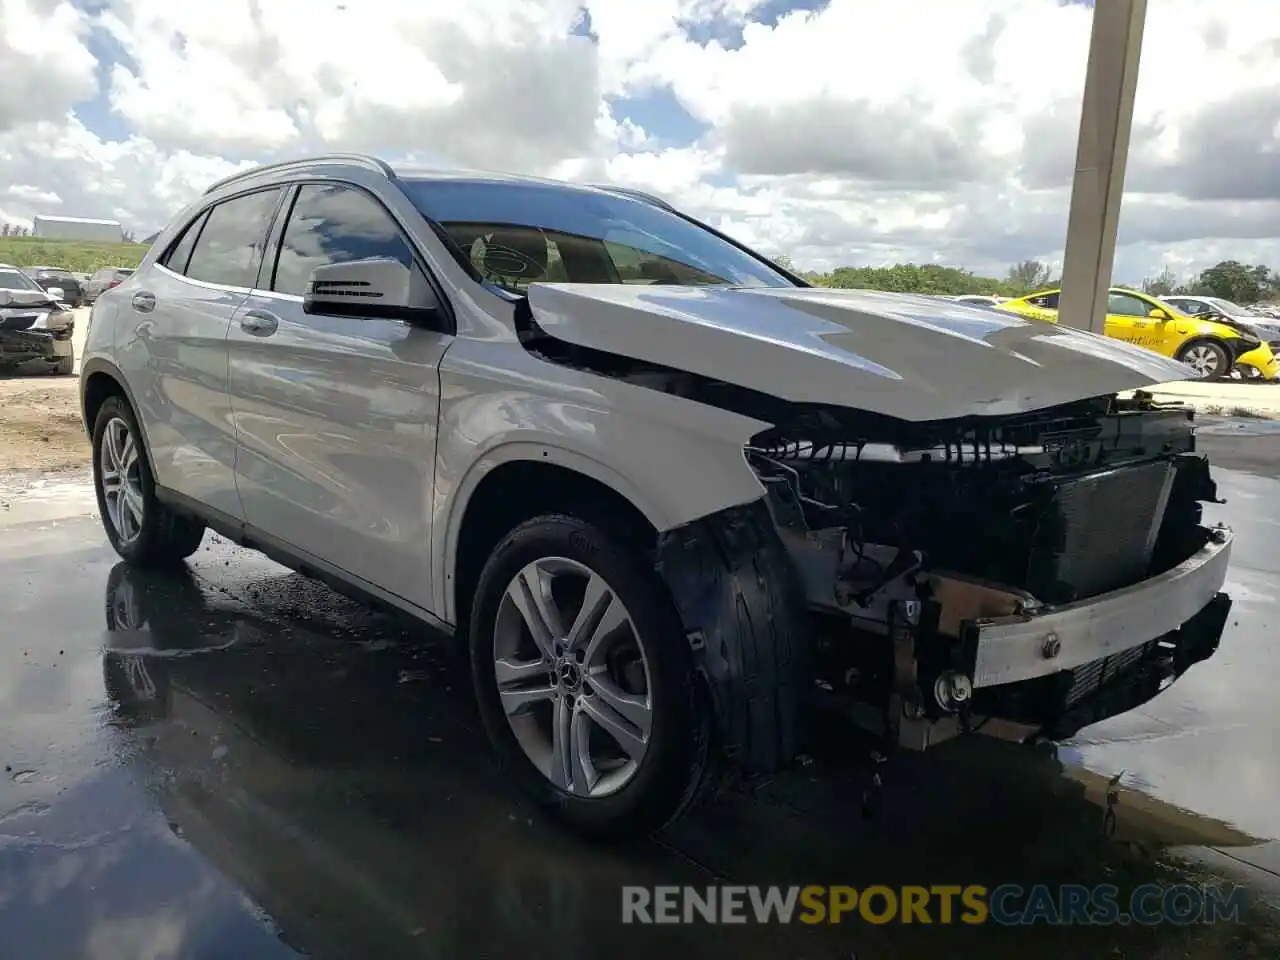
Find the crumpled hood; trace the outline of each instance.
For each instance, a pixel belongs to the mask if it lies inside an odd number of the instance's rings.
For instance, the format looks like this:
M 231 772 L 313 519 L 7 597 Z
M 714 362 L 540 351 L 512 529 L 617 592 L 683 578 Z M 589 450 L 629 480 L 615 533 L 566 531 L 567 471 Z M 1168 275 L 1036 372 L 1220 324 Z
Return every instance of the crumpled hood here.
M 0 288 L 0 307 L 8 307 L 19 308 L 24 307 L 45 306 L 58 302 L 42 290 L 37 291 L 31 290 L 19 290 L 7 288 Z
M 740 288 L 639 285 L 535 284 L 528 289 L 529 306 L 540 328 L 559 340 L 706 376 L 790 401 L 839 405 L 918 422 L 970 415 L 1006 415 L 1148 385 L 1193 378 L 1193 371 L 1183 364 L 1120 341 L 1001 311 L 914 295 L 819 288 Z

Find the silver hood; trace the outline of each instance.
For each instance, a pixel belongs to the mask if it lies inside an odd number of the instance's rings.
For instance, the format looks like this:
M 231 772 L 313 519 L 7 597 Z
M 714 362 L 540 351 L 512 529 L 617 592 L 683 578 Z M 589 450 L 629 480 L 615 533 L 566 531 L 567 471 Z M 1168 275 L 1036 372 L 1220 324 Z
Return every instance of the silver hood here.
M 1154 384 L 1193 378 L 1193 372 L 1181 363 L 1116 340 L 1009 313 L 916 295 L 819 288 L 740 288 L 637 285 L 534 284 L 527 293 L 537 325 L 558 340 L 701 375 L 796 402 L 840 405 L 917 422 L 970 415 L 1006 415 Z

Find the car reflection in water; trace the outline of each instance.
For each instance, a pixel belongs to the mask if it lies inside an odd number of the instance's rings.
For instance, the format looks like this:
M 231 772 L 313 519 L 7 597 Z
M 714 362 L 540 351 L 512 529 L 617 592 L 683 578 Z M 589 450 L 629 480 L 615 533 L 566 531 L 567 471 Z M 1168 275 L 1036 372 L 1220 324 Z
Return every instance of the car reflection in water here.
M 859 814 L 868 745 L 848 728 L 823 722 L 823 740 L 803 767 L 765 784 L 738 785 L 655 840 L 623 847 L 591 846 L 542 822 L 505 783 L 483 744 L 465 670 L 448 644 L 395 617 L 348 604 L 312 580 L 257 567 L 244 579 L 149 573 L 119 564 L 108 578 L 103 672 L 119 735 L 156 801 L 183 838 L 267 912 L 289 946 L 313 956 L 500 956 L 647 957 L 674 950 L 710 957 L 847 956 L 933 956 L 959 941 L 989 957 L 1105 955 L 1114 946 L 1137 958 L 1171 941 L 1200 948 L 1201 938 L 1228 935 L 1211 927 L 1027 929 L 875 926 L 860 922 L 818 927 L 620 926 L 621 885 L 749 884 L 1129 883 L 1165 878 L 1145 853 L 1172 844 L 1248 845 L 1254 838 L 1122 788 L 1111 818 L 1106 817 L 1108 778 L 1062 765 L 1053 746 L 1028 747 L 973 736 L 928 755 L 900 755 L 889 765 L 874 820 Z

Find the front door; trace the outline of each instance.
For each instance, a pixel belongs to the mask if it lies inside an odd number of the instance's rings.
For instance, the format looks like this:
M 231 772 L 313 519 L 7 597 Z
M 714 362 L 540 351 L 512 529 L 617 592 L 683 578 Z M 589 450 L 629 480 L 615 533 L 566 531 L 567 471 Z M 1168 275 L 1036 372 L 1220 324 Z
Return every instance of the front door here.
M 1105 333 L 1109 336 L 1154 350 L 1160 350 L 1162 343 L 1160 321 L 1150 317 L 1149 313 L 1154 307 L 1141 298 L 1127 292 L 1113 291 L 1109 294 Z
M 429 610 L 431 603 L 429 545 L 439 393 L 439 363 L 451 337 L 399 321 L 304 314 L 302 299 L 310 272 L 319 265 L 373 257 L 393 257 L 417 270 L 410 244 L 379 201 L 353 186 L 305 183 L 299 187 L 278 243 L 278 259 L 236 313 L 229 335 L 229 389 L 238 443 L 236 479 L 247 523 L 270 538 Z

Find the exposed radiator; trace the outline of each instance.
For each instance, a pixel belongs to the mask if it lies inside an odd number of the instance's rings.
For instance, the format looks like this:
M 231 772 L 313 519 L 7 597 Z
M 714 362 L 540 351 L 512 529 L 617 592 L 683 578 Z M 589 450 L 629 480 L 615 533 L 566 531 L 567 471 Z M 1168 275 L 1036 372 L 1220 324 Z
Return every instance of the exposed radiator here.
M 1099 472 L 1064 481 L 1058 485 L 1034 542 L 1029 563 L 1028 587 L 1032 593 L 1046 602 L 1059 603 L 1092 596 L 1135 583 L 1146 578 L 1175 473 L 1172 463 L 1162 460 Z
M 1086 697 L 1096 692 L 1107 683 L 1120 679 L 1124 674 L 1143 661 L 1157 642 L 1151 641 L 1147 643 L 1117 654 L 1090 662 L 1070 671 L 1070 679 L 1063 703 L 1064 707 L 1070 707 Z

